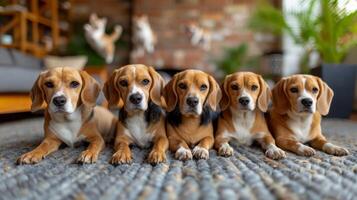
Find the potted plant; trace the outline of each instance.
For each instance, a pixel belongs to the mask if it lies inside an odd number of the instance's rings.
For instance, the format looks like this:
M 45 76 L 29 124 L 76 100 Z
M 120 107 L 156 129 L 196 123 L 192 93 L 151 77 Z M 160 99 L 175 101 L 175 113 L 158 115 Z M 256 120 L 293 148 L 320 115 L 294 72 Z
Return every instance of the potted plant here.
M 348 118 L 352 112 L 357 65 L 348 65 L 342 64 L 343 59 L 351 48 L 357 45 L 357 10 L 348 13 L 338 0 L 318 0 L 309 2 L 306 10 L 287 13 L 295 18 L 299 28 L 295 31 L 287 22 L 282 11 L 265 2 L 260 4 L 250 19 L 250 26 L 253 30 L 261 32 L 268 32 L 275 35 L 285 33 L 289 35 L 296 43 L 301 45 L 305 50 L 305 54 L 300 63 L 302 73 L 309 73 L 310 68 L 308 65 L 309 58 L 313 52 L 317 52 L 320 58 L 318 64 L 311 71 L 312 74 L 319 76 L 334 90 L 335 96 L 331 106 L 329 117 Z
M 229 48 L 228 47 L 225 51 L 224 57 L 220 60 L 216 62 L 219 68 L 225 75 L 233 73 L 238 71 L 242 68 L 247 67 L 256 67 L 258 63 L 257 64 L 258 61 L 256 57 L 248 55 L 248 46 L 245 42 L 235 47 Z

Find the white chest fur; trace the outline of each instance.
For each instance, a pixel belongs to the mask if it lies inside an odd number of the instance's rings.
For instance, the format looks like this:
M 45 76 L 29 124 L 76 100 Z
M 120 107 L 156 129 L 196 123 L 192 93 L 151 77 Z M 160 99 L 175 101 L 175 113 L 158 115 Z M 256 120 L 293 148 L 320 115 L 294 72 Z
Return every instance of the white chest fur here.
M 49 123 L 49 129 L 60 139 L 69 146 L 73 146 L 74 143 L 83 139 L 83 136 L 79 134 L 79 131 L 82 125 L 81 113 L 80 109 L 77 109 L 76 111 L 71 114 L 65 114 L 67 115 L 62 114 L 54 113 L 51 114 L 51 120 Z
M 255 121 L 255 112 L 251 112 L 247 111 L 249 112 L 244 112 L 236 113 L 232 112 L 232 119 L 235 130 L 235 132 L 227 134 L 236 139 L 239 143 L 244 144 L 250 145 L 253 141 L 253 136 L 251 133 L 251 128 L 252 128 Z
M 134 143 L 141 147 L 148 147 L 151 143 L 153 138 L 153 134 L 147 132 L 147 122 L 146 122 L 143 114 L 141 115 L 135 115 L 126 119 L 126 125 L 127 131 L 125 131 L 125 134 L 134 141 Z
M 287 123 L 290 129 L 294 134 L 297 140 L 304 143 L 309 141 L 310 139 L 310 132 L 313 116 L 311 115 L 306 116 L 302 117 L 300 116 L 296 116 L 289 114 L 290 119 Z

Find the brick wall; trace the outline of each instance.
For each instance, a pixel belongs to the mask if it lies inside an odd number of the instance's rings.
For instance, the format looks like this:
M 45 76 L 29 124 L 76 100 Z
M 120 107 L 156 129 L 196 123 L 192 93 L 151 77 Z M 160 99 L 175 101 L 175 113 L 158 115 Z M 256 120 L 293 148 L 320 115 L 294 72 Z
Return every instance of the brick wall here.
M 133 11 L 134 15 L 146 14 L 149 18 L 152 28 L 158 37 L 158 43 L 153 54 L 147 54 L 143 56 L 131 56 L 131 63 L 145 63 L 153 65 L 157 67 L 167 67 L 196 68 L 211 71 L 215 69 L 215 61 L 223 55 L 225 48 L 236 46 L 243 42 L 249 44 L 249 54 L 260 54 L 264 49 L 273 47 L 263 47 L 256 42 L 253 33 L 247 29 L 246 24 L 250 14 L 254 8 L 256 0 L 154 0 L 134 0 Z M 200 48 L 191 45 L 187 33 L 185 33 L 184 26 L 190 22 L 195 22 L 204 27 L 212 33 L 212 46 L 209 51 L 205 51 Z
M 202 69 L 213 72 L 216 68 L 215 63 L 224 53 L 225 48 L 237 46 L 243 42 L 249 44 L 249 54 L 256 55 L 267 49 L 276 48 L 276 42 L 275 46 L 263 46 L 256 41 L 252 32 L 247 29 L 246 24 L 250 14 L 253 10 L 255 5 L 258 0 L 131 0 L 73 0 L 77 3 L 74 5 L 76 17 L 81 16 L 79 11 L 95 12 L 102 16 L 108 17 L 110 24 L 120 23 L 124 28 L 124 36 L 120 39 L 128 44 L 127 48 L 117 47 L 117 52 L 116 65 L 122 65 L 129 62 L 134 63 L 143 63 L 160 68 L 168 67 L 189 68 L 195 68 Z M 131 17 L 135 15 L 140 15 L 143 14 L 147 15 L 152 28 L 157 36 L 158 40 L 154 53 L 141 56 L 134 56 L 133 54 L 129 57 L 131 47 L 130 32 Z M 184 28 L 189 22 L 194 22 L 205 28 L 211 32 L 213 37 L 211 50 L 205 51 L 200 48 L 191 45 L 187 34 Z M 276 2 L 281 2 L 278 0 L 273 0 Z

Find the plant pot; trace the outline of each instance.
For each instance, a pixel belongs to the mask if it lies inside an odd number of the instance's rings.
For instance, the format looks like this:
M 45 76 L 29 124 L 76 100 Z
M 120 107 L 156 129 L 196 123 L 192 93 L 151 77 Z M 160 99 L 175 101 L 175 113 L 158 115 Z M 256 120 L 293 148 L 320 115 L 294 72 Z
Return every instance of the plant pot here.
M 355 89 L 356 77 L 357 65 L 349 64 L 323 64 L 322 66 L 314 68 L 310 71 L 313 75 L 318 76 L 324 80 L 334 92 L 334 97 L 331 104 L 330 111 L 327 117 L 334 118 L 349 118 L 352 112 L 353 108 L 354 95 Z

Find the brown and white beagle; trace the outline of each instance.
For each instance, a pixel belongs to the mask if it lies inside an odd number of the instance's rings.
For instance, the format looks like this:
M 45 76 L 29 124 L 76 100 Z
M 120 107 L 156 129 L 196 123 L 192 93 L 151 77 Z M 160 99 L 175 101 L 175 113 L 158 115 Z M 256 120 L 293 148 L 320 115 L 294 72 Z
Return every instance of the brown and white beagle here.
M 57 150 L 62 143 L 72 146 L 76 142 L 83 140 L 90 142 L 88 148 L 82 152 L 78 159 L 79 163 L 92 163 L 96 161 L 100 152 L 103 148 L 105 144 L 103 137 L 109 137 L 114 134 L 115 125 L 117 120 L 109 111 L 101 107 L 96 107 L 96 101 L 100 91 L 100 87 L 96 80 L 89 75 L 84 71 L 80 71 L 70 68 L 54 68 L 41 73 L 35 83 L 31 91 L 32 107 L 32 111 L 36 111 L 40 109 L 45 102 L 46 104 L 45 113 L 44 132 L 45 136 L 41 144 L 31 151 L 23 155 L 17 160 L 18 164 L 35 164 L 42 160 L 44 157 Z
M 120 110 L 119 117 L 119 121 L 117 125 L 117 133 L 115 141 L 115 152 L 111 160 L 111 164 L 119 164 L 130 163 L 132 159 L 131 151 L 129 146 L 134 143 L 140 147 L 148 147 L 153 143 L 153 147 L 148 157 L 148 162 L 154 164 L 166 161 L 166 151 L 168 147 L 168 141 L 166 135 L 165 127 L 164 112 L 161 107 L 161 93 L 164 86 L 164 82 L 161 76 L 153 68 L 138 64 L 124 66 L 114 71 L 110 79 L 104 86 L 104 93 L 109 102 L 109 106 L 119 106 Z
M 253 141 L 257 141 L 264 150 L 267 157 L 274 159 L 279 159 L 285 157 L 285 152 L 275 146 L 275 142 L 268 128 L 264 115 L 268 108 L 271 96 L 270 90 L 268 86 L 261 76 L 251 72 L 238 72 L 226 76 L 222 86 L 222 90 L 223 96 L 220 104 L 222 112 L 219 118 L 215 138 L 215 146 L 220 156 L 231 156 L 233 153 L 233 148 L 228 144 L 233 138 L 240 143 L 250 145 Z
M 321 127 L 321 115 L 327 115 L 329 111 L 332 100 L 334 94 L 331 88 L 319 78 L 311 75 L 292 75 L 279 81 L 272 91 L 273 97 L 273 107 L 269 114 L 269 125 L 274 136 L 277 144 L 281 148 L 293 152 L 299 155 L 307 156 L 311 156 L 315 154 L 315 149 L 320 150 L 332 155 L 341 156 L 349 154 L 347 149 L 329 143 L 322 134 Z M 311 147 L 304 144 L 308 143 Z
M 192 155 L 198 159 L 209 159 L 209 149 L 213 147 L 214 141 L 212 118 L 214 113 L 217 109 L 221 96 L 221 92 L 219 86 L 212 76 L 198 70 L 186 70 L 175 75 L 171 81 L 165 86 L 163 94 L 166 103 L 167 119 L 167 133 L 170 145 L 170 149 L 175 155 L 175 159 L 184 160 L 192 159 Z M 191 148 L 193 149 L 191 153 Z

